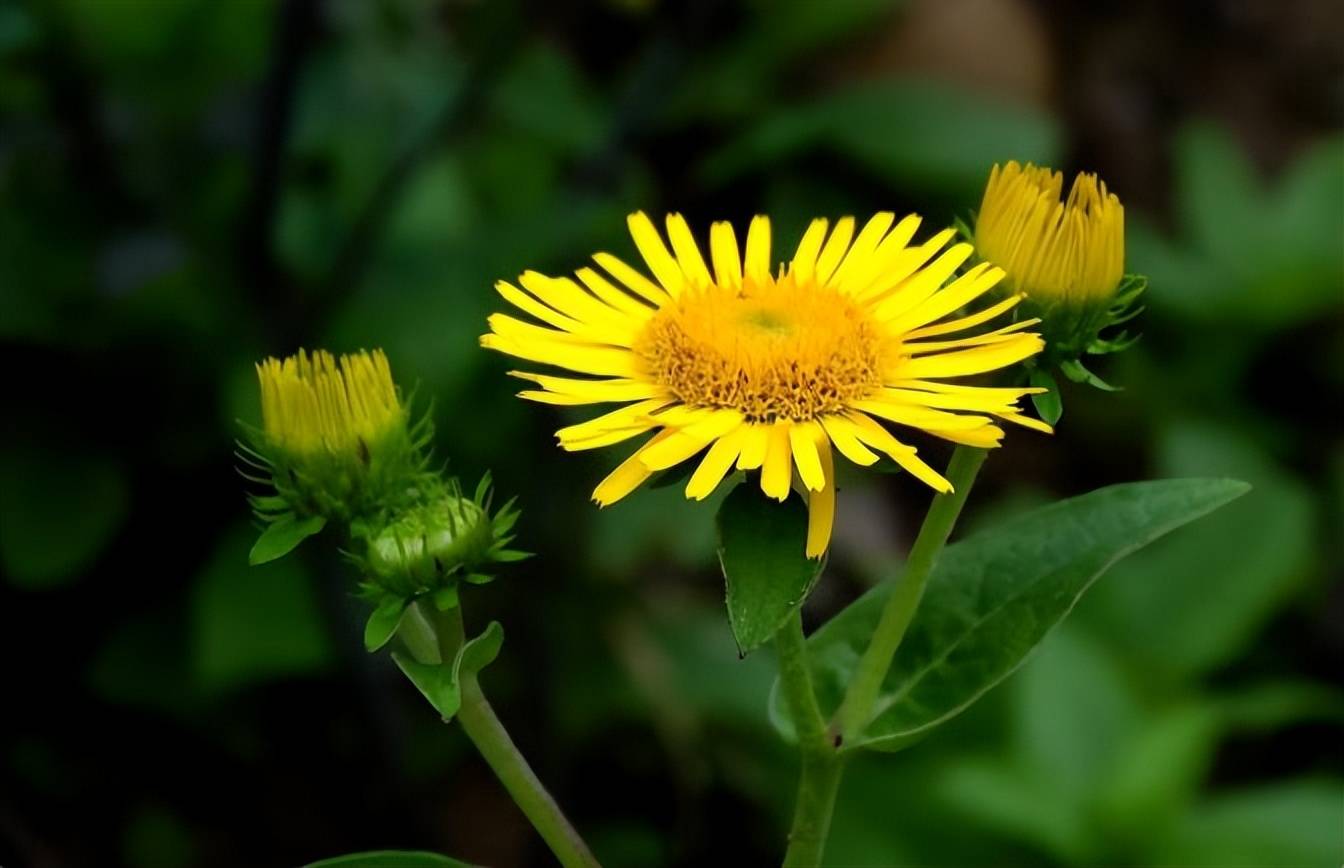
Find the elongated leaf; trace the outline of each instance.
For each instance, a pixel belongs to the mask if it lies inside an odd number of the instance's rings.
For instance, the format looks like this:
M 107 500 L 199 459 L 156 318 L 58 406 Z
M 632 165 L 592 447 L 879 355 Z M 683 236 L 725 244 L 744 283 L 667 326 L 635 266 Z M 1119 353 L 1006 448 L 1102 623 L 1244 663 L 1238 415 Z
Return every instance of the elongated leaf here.
M 1248 491 L 1246 483 L 1222 479 L 1182 479 L 1116 485 L 1039 509 L 946 549 L 935 568 L 922 603 L 883 686 L 871 724 L 862 735 L 850 737 L 849 746 L 895 751 L 955 716 L 1014 671 L 1095 580 L 1117 559 Z M 824 713 L 833 711 L 876 624 L 893 583 L 884 583 L 853 603 L 809 639 L 814 681 Z M 771 704 L 772 719 L 788 734 L 787 716 L 776 691 Z
M 249 564 L 255 566 L 269 562 L 284 556 L 291 551 L 305 539 L 320 532 L 326 524 L 326 519 L 321 516 L 310 516 L 300 520 L 292 513 L 287 513 L 267 526 L 249 553 Z
M 473 868 L 470 864 L 452 858 L 429 852 L 419 851 L 373 851 L 339 856 L 308 863 L 304 868 Z
M 465 642 L 450 661 L 439 663 L 422 663 L 401 652 L 394 652 L 393 657 L 398 666 L 446 722 L 452 719 L 461 707 L 461 680 L 464 674 L 474 675 L 497 658 L 503 642 L 503 629 L 499 623 L 492 621 L 480 635 Z
M 367 652 L 373 653 L 387 644 L 396 633 L 407 610 L 408 603 L 406 599 L 390 595 L 382 601 L 371 614 L 366 624 L 364 634 L 364 642 Z
M 783 503 L 767 498 L 754 485 L 740 485 L 728 495 L 717 513 L 718 553 L 726 584 L 726 603 L 731 627 L 741 653 L 752 651 L 771 638 L 790 614 L 800 606 L 820 575 L 823 560 L 805 557 L 808 518 L 806 508 L 797 497 L 791 496 Z

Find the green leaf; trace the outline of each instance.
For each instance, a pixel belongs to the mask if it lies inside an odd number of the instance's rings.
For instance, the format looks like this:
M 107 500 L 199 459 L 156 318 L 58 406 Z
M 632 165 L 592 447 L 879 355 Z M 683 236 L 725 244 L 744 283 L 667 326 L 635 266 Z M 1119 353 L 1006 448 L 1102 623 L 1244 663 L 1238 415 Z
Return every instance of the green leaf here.
M 287 513 L 268 525 L 250 551 L 248 560 L 250 565 L 255 566 L 270 562 L 286 555 L 307 538 L 318 533 L 325 527 L 326 519 L 322 516 L 310 516 L 300 520 L 292 513 Z
M 1089 370 L 1079 361 L 1075 359 L 1067 359 L 1060 362 L 1059 369 L 1073 382 L 1089 385 L 1101 390 L 1110 392 L 1121 391 L 1118 387 L 1112 386 Z
M 451 661 L 440 663 L 422 663 L 402 652 L 393 652 L 393 660 L 446 722 L 453 718 L 461 706 L 461 680 L 464 675 L 474 675 L 496 659 L 503 643 L 503 630 L 501 624 L 492 621 L 480 635 L 465 642 Z
M 422 663 L 399 651 L 394 651 L 392 656 L 398 667 L 446 722 L 454 717 L 461 705 L 460 687 L 455 675 L 455 667 L 444 663 Z
M 470 864 L 459 860 L 433 853 L 421 851 L 372 851 L 362 853 L 350 854 L 324 859 L 307 864 L 304 868 L 473 868 Z
M 1058 385 L 1053 375 L 1049 370 L 1039 367 L 1032 367 L 1030 375 L 1030 386 L 1047 390 L 1031 396 L 1033 403 L 1042 420 L 1053 426 L 1057 424 L 1063 413 L 1062 400 Z
M 946 548 L 935 567 L 926 594 L 880 693 L 874 720 L 864 733 L 850 738 L 848 746 L 898 750 L 961 712 L 1011 673 L 1108 567 L 1125 555 L 1247 492 L 1246 483 L 1223 479 L 1177 479 L 1116 485 L 1048 506 Z M 824 714 L 836 709 L 859 657 L 872 634 L 893 583 L 885 582 L 850 605 L 809 639 L 814 682 Z M 778 726 L 786 717 L 776 692 L 770 713 Z
M 1344 862 L 1344 846 L 1340 832 L 1340 807 L 1344 802 L 1344 782 L 1331 779 L 1291 781 L 1219 796 L 1194 808 L 1151 860 L 1151 864 L 1219 867 L 1232 865 L 1261 866 L 1337 866 Z
M 771 638 L 792 612 L 799 608 L 821 574 L 823 560 L 806 558 L 805 551 L 808 521 L 807 509 L 798 497 L 792 495 L 782 503 L 769 499 L 755 485 L 740 485 L 729 494 L 717 513 L 718 553 L 726 584 L 726 602 L 731 628 L 741 653 L 750 652 Z
M 459 651 L 453 664 L 458 680 L 464 674 L 476 674 L 496 659 L 502 646 L 504 635 L 502 626 L 493 620 L 480 635 L 467 641 Z
M 373 653 L 387 644 L 396 633 L 408 606 L 408 601 L 404 598 L 396 596 L 388 596 L 380 603 L 371 614 L 365 626 L 364 641 L 366 651 Z

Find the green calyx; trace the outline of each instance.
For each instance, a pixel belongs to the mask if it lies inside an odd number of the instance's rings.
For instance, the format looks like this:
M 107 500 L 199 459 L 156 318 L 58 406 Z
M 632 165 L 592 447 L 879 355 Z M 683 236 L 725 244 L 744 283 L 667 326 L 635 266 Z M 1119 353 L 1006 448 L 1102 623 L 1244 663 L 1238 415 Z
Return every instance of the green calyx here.
M 508 533 L 520 514 L 508 503 L 492 514 L 490 506 L 490 483 L 487 475 L 470 498 L 462 494 L 455 480 L 416 503 L 385 511 L 378 517 L 358 524 L 352 528 L 359 549 L 354 556 L 365 574 L 365 589 L 372 596 L 408 600 L 432 595 L 441 609 L 455 604 L 456 588 L 461 580 L 478 584 L 492 580 L 486 570 L 495 563 L 519 560 L 527 555 L 507 548 L 513 537 Z
M 245 425 L 245 442 L 239 442 L 238 454 L 245 478 L 271 489 L 273 493 L 250 498 L 255 514 L 268 523 L 287 513 L 351 522 L 373 513 L 415 502 L 422 497 L 422 492 L 438 484 L 436 474 L 429 469 L 429 444 L 434 433 L 428 413 L 412 424 L 408 410 L 402 408 L 403 423 L 391 425 L 376 438 L 361 440 L 351 450 L 298 452 L 281 446 L 262 431 Z
M 1120 327 L 1137 317 L 1144 310 L 1138 299 L 1147 287 L 1147 279 L 1140 275 L 1126 275 L 1112 295 L 1098 301 L 1078 302 L 1066 300 L 1041 303 L 1028 295 L 1017 308 L 1019 318 L 1040 318 L 1039 329 L 1047 345 L 1037 364 L 1051 368 L 1058 368 L 1073 380 L 1068 362 L 1076 362 L 1089 355 L 1104 355 L 1122 351 L 1136 342 L 1139 336 Z

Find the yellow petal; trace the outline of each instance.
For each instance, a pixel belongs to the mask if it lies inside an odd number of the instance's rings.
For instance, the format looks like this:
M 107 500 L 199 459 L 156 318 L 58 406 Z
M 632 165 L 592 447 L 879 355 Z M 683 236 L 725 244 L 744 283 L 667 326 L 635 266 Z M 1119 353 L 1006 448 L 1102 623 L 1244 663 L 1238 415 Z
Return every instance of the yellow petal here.
M 974 415 L 960 415 L 917 405 L 905 404 L 888 399 L 876 399 L 853 402 L 852 406 L 869 414 L 900 424 L 920 428 L 936 428 L 950 430 L 961 430 L 977 428 L 989 421 L 986 417 Z
M 770 426 L 761 424 L 749 424 L 744 426 L 745 432 L 740 456 L 737 461 L 737 468 L 741 470 L 754 470 L 762 467 L 768 451 Z
M 662 286 L 672 297 L 676 297 L 682 289 L 685 279 L 680 267 L 668 250 L 653 223 L 645 213 L 641 211 L 628 216 L 627 221 L 630 233 L 639 251 L 652 272 Z
M 699 452 L 711 442 L 741 424 L 740 414 L 731 410 L 713 411 L 704 422 L 676 430 L 676 435 L 645 451 L 641 459 L 652 470 L 663 470 L 676 465 Z
M 828 548 L 833 529 L 836 499 L 836 490 L 833 460 L 829 439 L 818 429 L 813 429 L 813 435 L 816 439 L 816 447 L 824 479 L 824 486 L 808 494 L 809 520 L 806 547 L 806 556 L 810 558 L 820 557 Z
M 770 278 L 770 260 L 771 234 L 769 217 L 758 215 L 752 219 L 748 230 L 744 268 L 747 277 L 758 282 L 764 282 Z
M 1032 334 L 1022 334 L 1002 343 L 904 360 L 898 364 L 895 370 L 898 378 L 953 377 L 987 372 L 1014 364 L 1039 352 L 1045 347 L 1039 336 Z
M 817 258 L 826 235 L 828 221 L 824 218 L 818 218 L 811 221 L 808 228 L 800 241 L 791 264 L 791 270 L 795 277 L 800 283 L 810 280 L 815 270 Z
M 853 234 L 855 222 L 854 217 L 844 217 L 837 221 L 831 233 L 818 258 L 815 274 L 816 281 L 820 284 L 826 284 L 846 252 Z
M 804 486 L 811 491 L 816 491 L 824 487 L 826 480 L 817 452 L 815 423 L 795 424 L 789 427 L 789 437 L 792 454 Z
M 768 444 L 761 475 L 761 489 L 768 496 L 781 501 L 787 499 L 790 490 L 792 475 L 791 445 L 789 432 L 790 422 L 777 422 L 768 428 Z
M 638 322 L 646 321 L 654 312 L 650 307 L 631 296 L 627 291 L 620 289 L 590 268 L 585 267 L 577 269 L 576 274 L 585 286 L 599 298 L 612 307 L 622 311 Z
M 606 271 L 636 294 L 641 296 L 660 308 L 670 301 L 668 294 L 659 286 L 619 258 L 609 253 L 599 252 L 592 258 Z
M 985 309 L 974 314 L 914 330 L 907 334 L 907 339 L 917 339 L 951 333 L 982 324 L 1006 312 L 1018 304 L 1025 296 L 1019 294 L 1007 298 Z
M 680 267 L 688 282 L 694 287 L 705 287 L 713 282 L 697 245 L 684 217 L 680 214 L 674 213 L 667 216 L 666 221 L 668 235 Z
M 593 491 L 592 499 L 602 506 L 608 506 L 624 497 L 649 478 L 652 473 L 640 460 L 640 455 L 645 449 L 655 446 L 672 435 L 670 431 L 662 431 L 655 435 L 607 476 Z
M 718 284 L 726 287 L 737 288 L 741 286 L 742 278 L 742 264 L 734 232 L 730 223 L 721 221 L 712 223 L 710 237 L 711 254 Z
M 853 423 L 845 417 L 840 415 L 821 416 L 820 422 L 824 430 L 839 451 L 850 461 L 861 466 L 869 466 L 879 461 L 879 456 L 864 446 L 855 432 Z
M 914 476 L 932 487 L 937 491 L 945 493 L 952 490 L 951 484 L 929 465 L 917 457 L 915 449 L 899 441 L 877 422 L 870 417 L 860 412 L 852 412 L 849 416 L 850 420 L 855 423 L 857 436 L 865 442 L 886 454 Z
M 731 468 L 738 456 L 747 431 L 747 426 L 740 426 L 714 442 L 696 470 L 692 475 L 685 489 L 686 496 L 691 499 L 702 500 L 711 494 Z
M 894 214 L 890 212 L 879 212 L 870 219 L 855 239 L 843 261 L 827 283 L 847 292 L 864 287 L 854 285 L 853 278 L 863 273 L 870 264 L 872 256 L 894 220 Z

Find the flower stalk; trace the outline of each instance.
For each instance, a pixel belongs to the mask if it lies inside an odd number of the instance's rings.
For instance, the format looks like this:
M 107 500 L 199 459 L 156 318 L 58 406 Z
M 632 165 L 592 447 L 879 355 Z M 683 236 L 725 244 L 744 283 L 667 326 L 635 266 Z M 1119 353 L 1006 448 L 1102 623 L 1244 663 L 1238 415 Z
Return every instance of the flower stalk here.
M 788 868 L 820 866 L 843 770 L 843 758 L 827 736 L 825 720 L 820 710 L 808 668 L 806 646 L 799 611 L 795 611 L 776 635 L 775 643 L 779 662 L 781 683 L 797 736 L 801 755 L 801 767 L 795 807 L 784 864 Z
M 455 716 L 463 730 L 522 812 L 564 868 L 601 868 L 599 863 L 517 747 L 485 696 L 475 672 L 468 670 L 461 674 L 461 705 Z M 465 638 L 460 605 L 444 611 L 417 603 L 410 606 L 398 632 L 405 647 L 421 663 L 435 665 L 454 659 Z
M 951 492 L 935 496 L 926 515 L 900 579 L 889 596 L 871 640 L 860 660 L 831 726 L 837 742 L 858 734 L 869 724 L 878 693 L 922 597 L 927 581 L 965 503 L 979 470 L 987 455 L 986 449 L 959 445 L 955 451 L 949 464 L 947 476 L 954 488 Z

